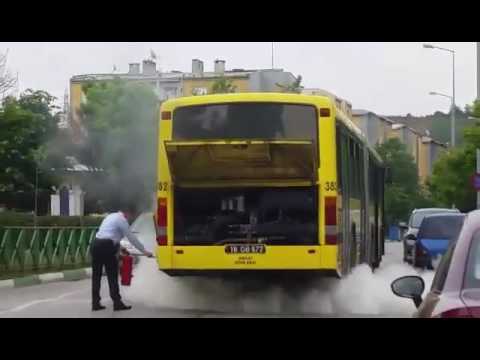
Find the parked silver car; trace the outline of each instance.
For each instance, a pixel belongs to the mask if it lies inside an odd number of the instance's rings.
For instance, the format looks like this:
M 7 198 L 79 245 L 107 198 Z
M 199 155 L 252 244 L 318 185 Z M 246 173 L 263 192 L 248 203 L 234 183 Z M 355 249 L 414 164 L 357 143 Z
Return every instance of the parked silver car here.
M 403 238 L 403 244 L 404 250 L 403 261 L 406 262 L 411 263 L 413 258 L 412 250 L 415 245 L 415 241 L 421 224 L 424 218 L 429 215 L 447 213 L 460 213 L 459 209 L 437 208 L 425 208 L 423 209 L 417 209 L 413 210 L 409 220 L 408 225 L 400 223 L 400 227 L 405 231 Z

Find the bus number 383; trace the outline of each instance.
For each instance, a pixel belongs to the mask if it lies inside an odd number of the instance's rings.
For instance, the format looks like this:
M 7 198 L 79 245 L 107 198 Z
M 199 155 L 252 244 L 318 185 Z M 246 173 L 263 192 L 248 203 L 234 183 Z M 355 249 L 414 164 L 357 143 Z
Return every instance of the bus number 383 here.
M 336 182 L 326 182 L 325 185 L 325 190 L 328 191 L 335 191 L 337 190 L 337 186 Z

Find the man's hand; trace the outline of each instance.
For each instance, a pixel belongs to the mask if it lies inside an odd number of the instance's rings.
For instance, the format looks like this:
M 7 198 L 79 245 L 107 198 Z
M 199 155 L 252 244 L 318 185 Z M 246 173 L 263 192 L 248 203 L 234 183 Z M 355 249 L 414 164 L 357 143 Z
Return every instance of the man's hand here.
M 144 254 L 145 256 L 149 258 L 153 258 L 153 254 L 150 252 L 149 251 L 145 251 Z

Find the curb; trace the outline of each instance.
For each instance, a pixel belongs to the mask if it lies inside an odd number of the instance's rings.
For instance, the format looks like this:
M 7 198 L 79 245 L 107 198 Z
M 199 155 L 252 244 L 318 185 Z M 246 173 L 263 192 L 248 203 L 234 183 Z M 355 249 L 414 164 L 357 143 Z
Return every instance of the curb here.
M 67 270 L 62 272 L 52 273 L 48 273 L 17 278 L 4 280 L 0 280 L 0 289 L 5 288 L 14 288 L 23 287 L 42 284 L 55 282 L 66 281 L 76 281 L 89 278 L 91 277 L 91 268 L 83 268 L 85 269 Z

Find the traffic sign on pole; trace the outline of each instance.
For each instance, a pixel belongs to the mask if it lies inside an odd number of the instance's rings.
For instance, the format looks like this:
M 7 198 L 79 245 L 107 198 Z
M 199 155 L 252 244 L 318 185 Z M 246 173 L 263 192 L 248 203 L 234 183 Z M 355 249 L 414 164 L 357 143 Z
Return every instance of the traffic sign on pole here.
M 471 179 L 472 185 L 475 191 L 480 191 L 480 173 L 475 173 L 477 174 L 472 175 Z

